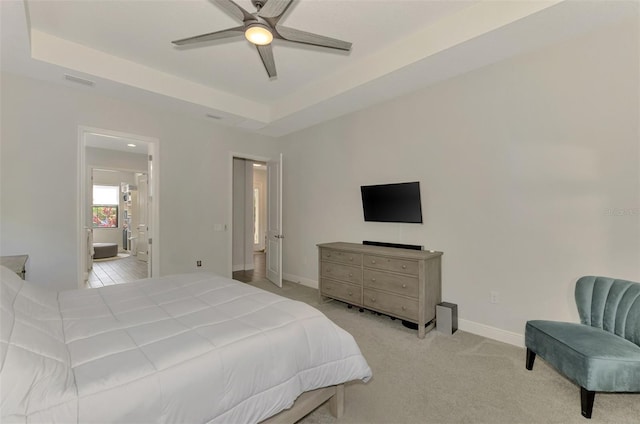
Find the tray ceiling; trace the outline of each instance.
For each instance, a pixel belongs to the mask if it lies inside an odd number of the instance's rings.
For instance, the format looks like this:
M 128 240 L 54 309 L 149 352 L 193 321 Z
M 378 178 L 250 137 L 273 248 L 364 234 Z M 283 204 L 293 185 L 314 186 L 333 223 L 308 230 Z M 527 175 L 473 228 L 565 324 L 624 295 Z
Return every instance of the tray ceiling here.
M 172 40 L 228 28 L 240 24 L 211 0 L 106 1 L 2 1 L 2 70 L 72 85 L 62 77 L 65 73 L 95 82 L 91 89 L 132 100 L 164 105 L 178 112 L 202 117 L 213 116 L 216 122 L 272 136 L 280 136 L 392 98 L 468 71 L 575 35 L 620 19 L 637 17 L 637 2 L 567 1 L 550 1 L 308 0 L 295 1 L 280 21 L 284 25 L 352 42 L 352 51 L 348 53 L 315 47 L 274 41 L 273 48 L 278 74 L 277 79 L 269 79 L 255 50 L 244 38 L 215 41 L 189 48 L 179 48 L 172 45 Z M 255 11 L 249 0 L 236 0 L 246 10 Z

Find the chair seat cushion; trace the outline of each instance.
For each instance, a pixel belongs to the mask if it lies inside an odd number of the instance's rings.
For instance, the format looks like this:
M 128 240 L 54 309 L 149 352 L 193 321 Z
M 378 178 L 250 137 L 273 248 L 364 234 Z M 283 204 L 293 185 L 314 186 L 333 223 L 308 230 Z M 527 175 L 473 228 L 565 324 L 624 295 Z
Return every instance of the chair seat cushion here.
M 587 325 L 563 322 L 539 320 L 527 321 L 525 332 L 525 346 L 541 357 L 575 383 L 584 388 L 591 391 L 618 392 L 626 391 L 635 392 L 640 391 L 640 347 L 629 341 L 612 333 Z

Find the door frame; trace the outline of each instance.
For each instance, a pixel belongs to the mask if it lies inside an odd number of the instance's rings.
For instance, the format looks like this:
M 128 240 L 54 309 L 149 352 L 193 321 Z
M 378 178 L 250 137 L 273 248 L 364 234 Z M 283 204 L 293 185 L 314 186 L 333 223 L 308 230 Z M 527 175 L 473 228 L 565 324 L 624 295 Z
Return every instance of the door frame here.
M 148 155 L 152 156 L 152 161 L 148 161 L 148 195 L 150 199 L 148 212 L 151 229 L 149 236 L 153 240 L 151 250 L 151 266 L 149 270 L 149 276 L 159 276 L 160 262 L 159 211 L 159 139 L 151 137 L 82 125 L 78 125 L 78 132 L 77 190 L 76 204 L 78 213 L 76 223 L 77 233 L 77 253 L 78 263 L 77 270 L 78 288 L 85 288 L 85 278 L 87 259 L 86 232 L 85 228 L 87 213 L 87 172 L 89 168 L 86 162 L 86 146 L 85 139 L 88 134 L 98 134 L 116 138 L 125 138 L 146 143 L 148 147 Z
M 233 173 L 233 162 L 234 158 L 262 162 L 267 162 L 273 160 L 273 158 L 237 152 L 230 152 L 229 155 L 228 167 L 229 183 L 229 193 L 228 197 L 229 201 L 229 207 L 228 211 L 229 221 L 229 230 L 227 236 L 227 250 L 229 253 L 227 268 L 227 276 L 232 279 L 233 271 L 233 200 L 233 193 L 234 180 Z

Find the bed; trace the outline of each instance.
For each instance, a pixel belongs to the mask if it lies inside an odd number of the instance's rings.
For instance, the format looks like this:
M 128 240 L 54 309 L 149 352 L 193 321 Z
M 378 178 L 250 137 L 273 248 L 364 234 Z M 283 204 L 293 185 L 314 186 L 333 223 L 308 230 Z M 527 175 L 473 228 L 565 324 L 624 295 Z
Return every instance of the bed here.
M 372 373 L 352 336 L 334 324 L 315 308 L 215 274 L 197 273 L 147 279 L 103 288 L 54 292 L 23 280 L 3 266 L 0 271 L 1 283 L 0 371 L 2 422 L 257 423 L 274 416 L 287 420 L 299 419 L 300 413 L 333 396 L 332 401 L 338 412 L 342 404 L 343 383 L 354 380 L 368 381 Z M 287 418 L 286 413 L 298 410 Z

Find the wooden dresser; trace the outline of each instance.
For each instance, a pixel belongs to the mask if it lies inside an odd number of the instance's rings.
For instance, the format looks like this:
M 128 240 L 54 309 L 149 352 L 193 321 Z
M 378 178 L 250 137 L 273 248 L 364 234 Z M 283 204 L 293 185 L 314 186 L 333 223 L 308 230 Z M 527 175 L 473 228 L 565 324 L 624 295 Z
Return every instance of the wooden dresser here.
M 418 338 L 424 338 L 426 333 L 435 326 L 435 305 L 441 302 L 441 252 L 364 245 L 352 243 L 336 242 L 332 243 L 319 244 L 319 283 L 320 295 L 324 298 L 333 298 L 355 306 L 383 313 L 418 325 Z

